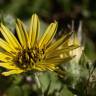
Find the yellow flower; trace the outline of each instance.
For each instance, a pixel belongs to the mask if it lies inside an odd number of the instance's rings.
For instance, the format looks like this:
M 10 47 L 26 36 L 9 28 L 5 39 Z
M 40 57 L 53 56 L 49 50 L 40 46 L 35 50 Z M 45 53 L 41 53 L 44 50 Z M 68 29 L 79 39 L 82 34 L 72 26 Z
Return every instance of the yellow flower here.
M 24 72 L 35 70 L 36 71 L 46 71 L 48 70 L 53 71 L 59 67 L 57 66 L 63 62 L 69 61 L 73 56 L 71 56 L 67 53 L 69 53 L 71 49 L 72 50 L 78 46 L 73 46 L 74 44 L 70 46 L 64 46 L 60 48 L 60 46 L 64 45 L 64 44 L 70 40 L 67 39 L 69 39 L 72 33 L 69 33 L 63 36 L 59 39 L 57 40 L 53 40 L 54 35 L 56 34 L 57 28 L 57 22 L 51 23 L 47 29 L 46 30 L 42 37 L 39 36 L 40 32 L 40 23 L 37 15 L 35 14 L 32 15 L 32 16 L 30 25 L 29 30 L 26 30 L 24 26 L 23 22 L 18 19 L 17 18 L 16 29 L 16 36 L 5 26 L 1 23 L 1 25 L 0 30 L 4 38 L 5 39 L 0 38 L 0 49 L 1 47 L 2 51 L 0 51 L 0 66 L 5 68 L 8 70 L 2 73 L 2 74 L 6 76 L 14 74 L 18 74 Z M 62 55 L 63 52 L 63 57 Z

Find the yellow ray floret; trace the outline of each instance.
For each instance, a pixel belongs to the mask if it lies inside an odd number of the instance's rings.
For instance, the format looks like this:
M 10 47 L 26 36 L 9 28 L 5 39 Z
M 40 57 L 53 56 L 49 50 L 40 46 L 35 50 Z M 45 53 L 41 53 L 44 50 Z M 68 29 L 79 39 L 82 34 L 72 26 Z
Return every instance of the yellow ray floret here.
M 0 49 L 1 47 L 0 54 L 0 66 L 5 68 L 6 70 L 7 71 L 0 73 L 6 76 L 8 76 L 14 74 L 19 74 L 23 72 L 31 71 L 35 70 L 36 71 L 48 71 L 46 70 L 55 71 L 58 67 L 58 65 L 68 61 L 74 57 L 75 56 L 73 56 L 69 54 L 70 52 L 78 47 L 78 44 L 75 44 L 73 41 L 73 44 L 69 45 L 68 44 L 70 38 L 72 34 L 73 33 L 69 33 L 65 35 L 64 35 L 59 39 L 54 41 L 53 39 L 56 33 L 58 24 L 57 23 L 56 21 L 50 24 L 48 28 L 47 28 L 45 32 L 41 37 L 42 38 L 38 38 L 40 33 L 40 24 L 38 16 L 35 14 L 32 15 L 32 16 L 30 25 L 29 30 L 26 30 L 24 25 L 22 21 L 18 19 L 17 18 L 16 27 L 16 31 L 17 37 L 5 26 L 1 23 L 0 31 L 4 38 L 0 38 Z M 18 40 L 17 38 L 18 36 Z

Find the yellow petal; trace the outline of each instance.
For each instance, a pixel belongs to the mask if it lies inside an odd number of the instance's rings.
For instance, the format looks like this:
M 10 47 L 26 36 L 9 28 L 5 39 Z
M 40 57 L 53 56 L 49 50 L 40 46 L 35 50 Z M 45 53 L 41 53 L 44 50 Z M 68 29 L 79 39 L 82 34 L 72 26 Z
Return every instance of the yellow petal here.
M 41 48 L 41 49 L 45 46 L 47 46 L 54 36 L 57 30 L 57 22 L 54 22 L 53 24 L 52 22 L 46 30 L 44 34 L 41 38 L 40 42 L 39 43 L 39 48 Z
M 5 39 L 10 45 L 11 47 L 16 48 L 21 48 L 21 47 L 18 41 L 9 29 L 2 24 L 1 25 L 1 30 L 0 28 L 2 35 L 3 33 L 3 35 Z
M 0 38 L 0 47 L 7 51 L 8 52 L 10 52 L 14 50 L 14 49 L 11 48 L 7 42 Z
M 66 46 L 60 49 L 54 50 L 46 54 L 46 57 L 50 57 L 59 56 L 60 54 L 64 54 L 68 55 L 66 54 L 73 50 L 79 47 L 78 45 L 69 45 L 71 46 Z
M 11 59 L 12 57 L 3 53 L 0 53 L 0 61 L 4 61 L 5 62 Z
M 18 19 L 17 18 L 16 30 L 19 40 L 22 46 L 25 47 L 27 46 L 27 41 L 28 43 L 27 39 L 28 39 L 26 30 L 25 30 L 23 22 Z
M 38 34 L 40 30 L 40 25 L 38 17 L 35 13 L 34 15 L 32 15 L 30 27 L 29 34 L 29 47 L 33 47 L 33 46 L 37 39 Z
M 50 53 L 60 46 L 68 40 L 72 33 L 70 33 L 66 34 L 65 36 L 63 36 L 59 39 L 53 43 L 46 49 L 46 53 Z
M 43 63 L 39 63 L 41 64 L 38 64 L 34 67 L 31 68 L 34 70 L 43 71 L 50 70 L 51 71 L 55 69 L 55 65 L 53 64 Z
M 5 68 L 9 70 L 12 69 L 19 69 L 11 63 L 10 62 L 6 63 L 1 62 L 0 65 L 0 66 Z
M 32 67 L 33 70 L 44 71 L 45 70 L 44 66 L 41 65 L 41 67 L 38 63 L 38 66 Z
M 80 41 L 79 40 L 76 32 L 74 32 L 73 36 L 74 34 L 73 43 L 75 45 L 80 45 Z
M 25 71 L 22 70 L 11 70 L 7 72 L 3 72 L 2 75 L 7 76 L 14 74 L 19 74 Z
M 67 56 L 69 57 L 65 57 L 59 58 L 61 57 L 56 58 L 56 57 L 46 59 L 45 62 L 50 63 L 56 64 L 56 65 L 60 64 L 65 63 L 71 60 L 74 56 L 73 57 L 69 56 L 71 57 Z

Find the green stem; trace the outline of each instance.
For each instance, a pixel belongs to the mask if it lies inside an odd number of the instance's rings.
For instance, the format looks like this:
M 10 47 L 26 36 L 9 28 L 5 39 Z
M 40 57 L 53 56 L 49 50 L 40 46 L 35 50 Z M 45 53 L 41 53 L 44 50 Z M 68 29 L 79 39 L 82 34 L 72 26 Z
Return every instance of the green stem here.
M 41 85 L 40 81 L 38 77 L 38 75 L 39 74 L 35 73 L 35 78 L 38 88 L 39 90 L 40 88 L 41 96 L 44 96 Z
M 38 88 L 41 88 L 41 84 L 39 79 L 37 75 L 37 73 L 35 73 L 35 78 Z

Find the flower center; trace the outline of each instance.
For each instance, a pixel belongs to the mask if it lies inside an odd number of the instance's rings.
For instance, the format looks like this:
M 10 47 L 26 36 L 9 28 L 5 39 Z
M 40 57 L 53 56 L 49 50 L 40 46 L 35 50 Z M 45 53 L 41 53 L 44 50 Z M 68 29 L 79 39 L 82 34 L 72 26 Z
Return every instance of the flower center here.
M 29 69 L 35 65 L 36 63 L 44 58 L 44 50 L 40 50 L 37 48 L 33 48 L 35 49 L 24 49 L 24 50 L 19 52 L 15 59 L 16 66 L 22 69 L 26 69 L 24 70 Z

